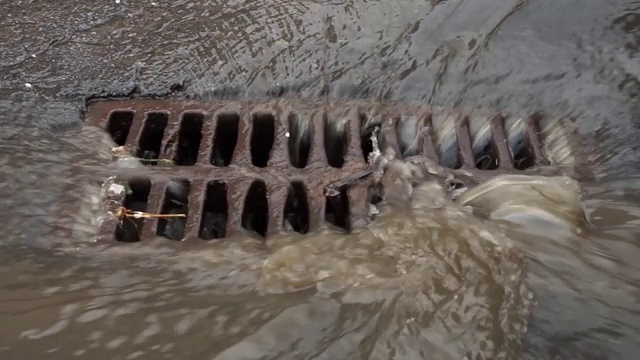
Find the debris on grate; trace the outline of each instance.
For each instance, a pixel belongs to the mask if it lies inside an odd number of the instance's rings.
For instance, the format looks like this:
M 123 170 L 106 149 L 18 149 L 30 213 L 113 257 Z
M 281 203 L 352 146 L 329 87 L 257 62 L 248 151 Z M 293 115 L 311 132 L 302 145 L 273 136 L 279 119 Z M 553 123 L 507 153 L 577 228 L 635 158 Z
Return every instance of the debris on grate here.
M 460 192 L 468 178 L 492 176 L 496 170 L 511 172 L 548 164 L 543 152 L 538 127 L 539 115 L 524 119 L 506 117 L 501 114 L 488 117 L 423 106 L 413 107 L 354 102 L 318 104 L 284 100 L 261 102 L 239 101 L 200 102 L 167 100 L 92 101 L 88 106 L 87 123 L 98 126 L 108 132 L 116 145 L 112 150 L 118 168 L 143 168 L 139 175 L 117 174 L 117 184 L 111 184 L 112 202 L 128 212 L 117 221 L 105 223 L 102 230 L 104 236 L 128 243 L 158 237 L 181 241 L 197 239 L 210 240 L 228 237 L 244 230 L 265 237 L 287 231 L 306 233 L 328 225 L 346 232 L 365 226 L 377 213 L 384 191 L 370 178 L 383 151 L 390 150 L 405 160 L 428 159 L 440 169 L 431 173 L 441 172 L 450 193 Z M 159 216 L 132 216 L 141 213 Z

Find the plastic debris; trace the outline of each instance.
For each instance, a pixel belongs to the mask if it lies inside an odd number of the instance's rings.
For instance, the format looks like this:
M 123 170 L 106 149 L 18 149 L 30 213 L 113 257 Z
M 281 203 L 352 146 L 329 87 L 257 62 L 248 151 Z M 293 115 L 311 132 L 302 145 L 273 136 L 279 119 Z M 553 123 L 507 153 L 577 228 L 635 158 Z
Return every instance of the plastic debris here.
M 115 196 L 122 195 L 125 191 L 125 186 L 118 184 L 114 183 L 110 185 L 108 191 L 110 196 Z
M 124 146 L 119 146 L 111 149 L 113 153 L 113 155 L 117 157 L 126 156 L 130 156 L 130 154 L 126 147 Z

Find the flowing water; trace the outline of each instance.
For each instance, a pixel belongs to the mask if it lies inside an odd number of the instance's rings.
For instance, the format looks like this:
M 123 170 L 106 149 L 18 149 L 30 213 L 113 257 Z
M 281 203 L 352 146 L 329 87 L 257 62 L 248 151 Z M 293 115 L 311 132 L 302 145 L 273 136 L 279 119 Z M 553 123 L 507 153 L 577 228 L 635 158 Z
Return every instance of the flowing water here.
M 0 1 L 0 226 L 0 356 L 4 359 L 34 358 L 153 359 L 161 358 L 218 359 L 461 359 L 465 358 L 554 359 L 634 359 L 640 349 L 640 270 L 634 260 L 640 257 L 640 167 L 636 153 L 640 112 L 636 97 L 640 94 L 639 35 L 640 2 L 634 1 L 468 0 L 420 1 L 123 1 L 50 2 L 38 1 Z M 206 244 L 186 252 L 168 243 L 106 247 L 94 244 L 73 226 L 89 212 L 79 206 L 88 188 L 110 175 L 105 157 L 81 123 L 81 97 L 132 94 L 162 95 L 172 92 L 202 98 L 270 96 L 372 98 L 528 112 L 542 109 L 552 116 L 572 118 L 578 131 L 597 141 L 589 148 L 576 148 L 594 177 L 579 179 L 590 224 L 583 226 L 537 219 L 487 220 L 445 200 L 434 187 L 416 190 L 413 202 L 386 209 L 372 227 L 351 236 L 324 233 L 274 239 L 265 244 L 248 235 Z

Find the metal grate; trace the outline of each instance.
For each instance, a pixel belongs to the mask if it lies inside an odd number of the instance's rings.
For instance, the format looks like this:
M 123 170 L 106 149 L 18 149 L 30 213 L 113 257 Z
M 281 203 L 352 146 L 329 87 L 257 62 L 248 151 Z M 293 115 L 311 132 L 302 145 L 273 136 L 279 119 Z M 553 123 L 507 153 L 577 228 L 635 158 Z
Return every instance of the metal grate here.
M 506 118 L 501 115 L 476 120 L 472 114 L 424 106 L 409 107 L 400 105 L 358 102 L 314 103 L 280 100 L 260 102 L 240 101 L 199 102 L 166 100 L 124 100 L 120 101 L 99 101 L 89 104 L 86 122 L 104 128 L 117 144 L 125 147 L 148 165 L 144 176 L 119 176 L 119 181 L 128 182 L 131 192 L 118 201 L 128 209 L 158 213 L 187 213 L 186 219 L 138 219 L 133 222 L 108 222 L 103 229 L 104 235 L 123 241 L 137 241 L 160 236 L 175 240 L 187 240 L 224 238 L 246 228 L 266 237 L 284 231 L 309 232 L 331 224 L 346 231 L 365 226 L 369 221 L 369 205 L 374 195 L 367 177 L 372 172 L 366 160 L 373 147 L 370 137 L 376 127 L 380 127 L 379 140 L 381 147 L 390 147 L 402 156 L 424 155 L 453 171 L 486 173 L 498 170 L 515 171 L 546 163 L 537 129 L 538 117 L 534 116 L 524 119 Z M 184 191 L 180 193 L 170 190 L 179 184 Z

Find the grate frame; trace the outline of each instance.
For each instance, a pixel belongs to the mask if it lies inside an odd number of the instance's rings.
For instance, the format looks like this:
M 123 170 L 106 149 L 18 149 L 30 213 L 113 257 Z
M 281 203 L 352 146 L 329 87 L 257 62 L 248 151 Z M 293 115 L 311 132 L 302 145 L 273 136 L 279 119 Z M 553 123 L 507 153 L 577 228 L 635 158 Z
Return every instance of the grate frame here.
M 419 124 L 419 137 L 417 153 L 437 163 L 441 162 L 435 125 L 440 120 L 453 117 L 458 163 L 454 168 L 445 168 L 448 177 L 483 179 L 500 173 L 519 171 L 508 143 L 505 122 L 509 117 L 502 113 L 488 115 L 491 134 L 491 154 L 497 165 L 491 170 L 478 169 L 468 122 L 479 114 L 469 111 L 427 106 L 361 101 L 323 101 L 313 102 L 283 99 L 259 101 L 235 101 L 135 100 L 97 100 L 89 103 L 85 117 L 87 124 L 97 126 L 109 132 L 116 143 L 135 155 L 157 157 L 157 161 L 145 168 L 143 180 L 151 182 L 145 211 L 160 214 L 166 201 L 167 187 L 171 179 L 188 181 L 189 185 L 187 218 L 181 242 L 201 241 L 208 184 L 215 181 L 225 185 L 227 205 L 226 225 L 221 238 L 230 237 L 242 231 L 244 210 L 249 189 L 256 181 L 264 183 L 268 218 L 263 237 L 267 238 L 282 232 L 294 231 L 284 220 L 292 183 L 296 185 L 296 190 L 305 194 L 307 224 L 302 232 L 311 232 L 330 226 L 347 232 L 367 226 L 371 219 L 369 212 L 372 182 L 369 176 L 373 171 L 366 159 L 366 137 L 360 136 L 372 118 L 380 128 L 379 142 L 382 148 L 390 148 L 401 155 L 401 145 L 398 136 L 398 125 L 403 116 L 414 116 Z M 539 127 L 540 113 L 522 118 L 525 123 L 525 146 L 531 167 L 549 165 L 543 150 Z M 340 119 L 345 120 L 344 154 L 341 166 L 332 165 L 325 149 L 328 125 Z M 201 119 L 196 157 L 186 165 L 177 160 L 181 153 L 181 137 L 185 118 Z M 231 158 L 214 164 L 217 131 L 224 121 L 237 121 L 237 136 Z M 309 129 L 307 161 L 291 160 L 292 120 L 296 117 L 306 119 Z M 255 164 L 251 151 L 262 135 L 254 132 L 256 119 L 270 118 L 273 125 L 273 139 L 266 161 Z M 140 242 L 158 237 L 159 219 L 145 219 L 141 224 L 138 235 Z M 159 113 L 166 121 L 160 138 L 156 138 L 153 147 L 148 138 L 152 119 Z M 117 220 L 105 221 L 100 230 L 101 237 L 114 239 L 118 227 Z M 117 183 L 140 181 L 140 174 L 115 173 Z M 340 218 L 333 227 L 327 221 L 326 208 L 332 208 L 335 217 Z M 114 204 L 123 205 L 126 198 L 113 199 Z

